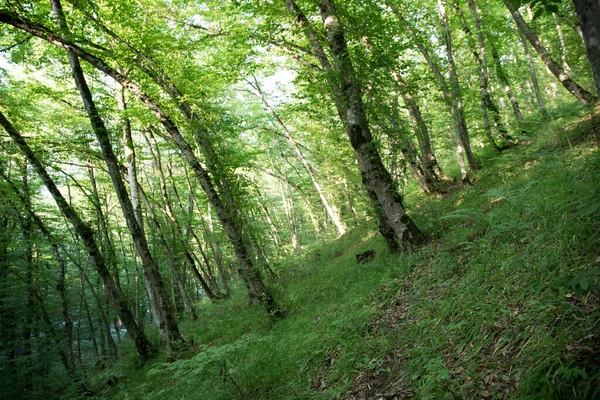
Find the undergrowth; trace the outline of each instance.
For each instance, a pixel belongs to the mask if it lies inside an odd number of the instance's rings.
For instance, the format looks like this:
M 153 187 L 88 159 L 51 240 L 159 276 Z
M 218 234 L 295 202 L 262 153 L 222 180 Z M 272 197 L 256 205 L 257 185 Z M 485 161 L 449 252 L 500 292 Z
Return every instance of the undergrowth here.
M 199 320 L 181 325 L 188 341 L 193 343 L 193 351 L 173 363 L 161 358 L 136 369 L 133 354 L 89 379 L 91 387 L 101 393 L 99 397 L 122 399 L 279 399 L 400 398 L 439 399 L 452 398 L 587 399 L 600 398 L 599 291 L 600 257 L 600 155 L 598 147 L 598 118 L 585 115 L 581 119 L 563 118 L 544 126 L 542 132 L 510 150 L 487 159 L 474 184 L 438 200 L 414 192 L 407 196 L 407 207 L 431 241 L 411 255 L 389 254 L 372 221 L 364 223 L 339 239 L 280 266 L 277 290 L 289 312 L 286 318 L 274 325 L 261 309 L 249 306 L 241 286 L 236 288 L 232 300 L 216 305 L 198 305 Z M 365 264 L 356 264 L 355 254 L 371 249 L 376 251 L 375 259 Z M 108 376 L 118 377 L 112 387 L 105 384 Z

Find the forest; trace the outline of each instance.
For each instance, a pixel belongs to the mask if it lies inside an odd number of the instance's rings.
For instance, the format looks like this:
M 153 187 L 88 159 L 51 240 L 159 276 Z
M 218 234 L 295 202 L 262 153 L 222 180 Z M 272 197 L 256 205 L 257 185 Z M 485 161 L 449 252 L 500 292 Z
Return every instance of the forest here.
M 0 0 L 0 399 L 598 399 L 600 393 L 600 2 L 585 0 Z

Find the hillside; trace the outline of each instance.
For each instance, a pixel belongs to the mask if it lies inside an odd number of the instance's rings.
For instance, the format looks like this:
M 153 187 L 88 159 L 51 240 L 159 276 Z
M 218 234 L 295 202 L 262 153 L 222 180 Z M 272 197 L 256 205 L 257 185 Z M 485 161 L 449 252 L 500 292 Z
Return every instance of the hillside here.
M 232 300 L 215 306 L 206 302 L 198 306 L 199 320 L 182 325 L 186 338 L 193 339 L 193 347 L 175 361 L 162 357 L 137 370 L 133 347 L 120 363 L 91 377 L 89 388 L 98 392 L 100 398 L 131 399 L 341 399 L 466 398 L 594 399 L 600 397 L 600 349 L 598 338 L 600 322 L 599 282 L 600 266 L 600 189 L 599 116 L 562 117 L 540 128 L 535 137 L 524 138 L 520 144 L 498 156 L 488 158 L 475 183 L 436 201 L 415 192 L 407 196 L 413 217 L 429 236 L 429 244 L 410 255 L 389 254 L 372 220 L 360 224 L 338 240 L 321 245 L 278 266 L 277 291 L 288 311 L 287 317 L 274 325 L 260 307 L 251 307 L 239 284 Z M 372 249 L 377 253 L 371 261 L 357 265 L 355 254 Z

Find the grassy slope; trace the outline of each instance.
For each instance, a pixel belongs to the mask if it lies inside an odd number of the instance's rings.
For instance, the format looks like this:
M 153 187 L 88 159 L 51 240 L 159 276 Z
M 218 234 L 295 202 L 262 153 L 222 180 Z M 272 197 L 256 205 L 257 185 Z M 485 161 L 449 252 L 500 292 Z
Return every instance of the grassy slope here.
M 290 311 L 287 318 L 273 326 L 260 309 L 249 307 L 242 289 L 236 291 L 233 299 L 217 306 L 201 304 L 199 322 L 182 326 L 188 338 L 194 338 L 196 352 L 188 358 L 166 364 L 163 358 L 131 373 L 133 362 L 126 360 L 95 378 L 98 383 L 113 375 L 128 377 L 103 392 L 104 397 L 124 399 L 284 399 L 374 398 L 377 393 L 387 398 L 414 396 L 418 398 L 600 398 L 599 293 L 597 270 L 600 264 L 600 159 L 596 121 L 584 117 L 577 126 L 562 118 L 528 143 L 487 160 L 475 184 L 438 201 L 415 193 L 407 197 L 408 206 L 418 223 L 432 238 L 429 244 L 410 256 L 389 255 L 371 223 L 356 228 L 334 243 L 328 243 L 303 258 L 294 260 L 281 268 L 280 293 Z M 373 248 L 378 253 L 373 261 L 356 266 L 354 254 Z

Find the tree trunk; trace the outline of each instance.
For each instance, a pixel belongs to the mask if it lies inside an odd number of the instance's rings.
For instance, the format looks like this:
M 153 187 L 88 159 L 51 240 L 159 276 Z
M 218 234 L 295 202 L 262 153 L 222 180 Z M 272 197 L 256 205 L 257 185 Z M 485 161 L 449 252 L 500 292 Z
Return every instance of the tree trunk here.
M 157 313 L 158 320 L 157 325 L 161 338 L 165 341 L 168 351 L 176 349 L 183 340 L 178 328 L 158 267 L 152 256 L 143 230 L 137 221 L 134 209 L 120 174 L 119 164 L 113 151 L 108 132 L 102 119 L 99 114 L 84 76 L 78 57 L 73 52 L 66 50 L 75 81 L 104 157 L 109 173 L 123 212 L 124 217 L 143 264 L 146 281 L 148 282 L 150 299 Z M 59 0 L 51 0 L 53 10 L 59 30 L 64 32 L 68 29 L 66 25 L 62 7 Z
M 573 0 L 576 12 L 578 16 L 585 44 L 587 54 L 593 73 L 596 85 L 597 94 L 600 96 L 600 2 L 592 0 Z
M 161 245 L 165 253 L 171 274 L 177 286 L 186 310 L 192 320 L 197 320 L 197 315 L 192 304 L 187 295 L 183 282 L 177 269 L 176 264 L 169 245 L 164 235 L 162 227 L 148 200 L 146 195 L 140 190 L 141 196 L 144 202 L 146 208 L 155 227 Z
M 333 56 L 335 70 L 341 78 L 342 105 L 344 104 L 348 123 L 347 132 L 358 162 L 364 181 L 370 194 L 375 195 L 378 203 L 383 212 L 379 217 L 387 219 L 387 225 L 393 230 L 400 249 L 409 250 L 424 241 L 424 236 L 405 212 L 401 197 L 396 189 L 391 176 L 385 167 L 373 140 L 362 100 L 362 92 L 351 61 L 342 27 L 337 15 L 337 11 L 332 0 L 319 0 L 319 8 L 329 47 Z
M 438 0 L 438 9 L 444 30 L 444 36 L 446 48 L 446 54 L 448 62 L 448 70 L 450 85 L 452 92 L 452 98 L 459 113 L 459 118 L 454 123 L 461 124 L 455 128 L 458 133 L 458 138 L 461 143 L 471 171 L 475 171 L 479 168 L 471 149 L 469 136 L 466 124 L 462 96 L 453 54 L 451 33 L 449 27 L 448 20 L 445 8 L 445 0 Z M 467 176 L 462 176 L 463 181 L 469 180 Z
M 541 42 L 539 38 L 527 24 L 518 10 L 513 5 L 511 0 L 503 0 L 516 23 L 519 30 L 532 45 L 546 66 L 565 88 L 583 104 L 585 105 L 596 102 L 599 99 L 583 88 L 568 75 L 560 65 L 551 57 L 546 49 Z
M 437 63 L 434 61 L 433 57 L 429 51 L 420 40 L 415 30 L 403 16 L 399 10 L 388 1 L 385 3 L 392 8 L 392 10 L 399 21 L 411 36 L 417 47 L 430 68 L 435 77 L 446 104 L 450 111 L 453 118 L 456 138 L 460 138 L 465 136 L 466 129 L 466 122 L 462 120 L 461 111 L 452 91 L 449 86 Z M 461 160 L 461 178 L 467 181 L 467 171 L 462 158 L 458 158 Z M 456 144 L 458 154 L 464 154 L 461 145 L 462 140 L 458 140 Z
M 472 38 L 472 34 L 458 1 L 455 2 L 455 7 L 459 15 L 461 23 L 469 44 L 474 60 L 478 67 L 478 72 L 480 84 L 480 100 L 485 131 L 490 143 L 497 151 L 501 151 L 503 148 L 497 145 L 492 135 L 491 126 L 488 115 L 488 111 L 492 112 L 492 117 L 496 128 L 501 135 L 508 139 L 508 133 L 501 120 L 498 108 L 494 103 L 489 92 L 489 78 L 486 52 L 483 35 L 476 7 L 473 0 L 469 0 L 468 3 L 472 17 L 475 23 L 477 34 L 478 48 Z
M 65 286 L 66 276 L 66 263 L 60 252 L 56 241 L 37 214 L 33 212 L 28 192 L 25 178 L 24 177 L 23 194 L 0 168 L 0 175 L 11 188 L 18 197 L 27 214 L 29 215 L 32 223 L 36 225 L 46 240 L 50 244 L 55 260 L 59 267 L 59 276 L 56 288 L 59 298 L 64 327 L 63 340 L 63 344 L 64 348 L 61 352 L 66 370 L 70 373 L 75 373 L 75 364 L 73 348 L 73 323 L 69 311 L 66 288 Z

